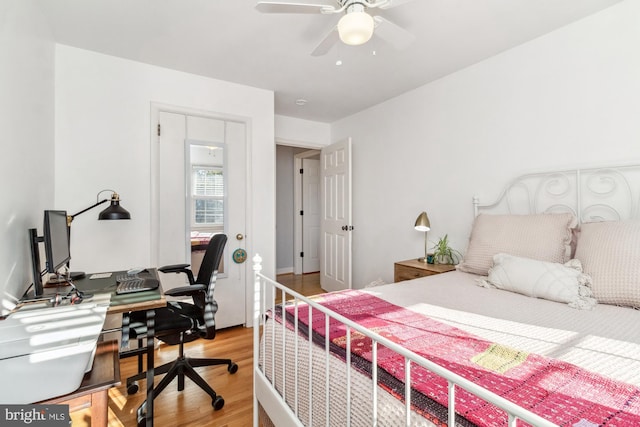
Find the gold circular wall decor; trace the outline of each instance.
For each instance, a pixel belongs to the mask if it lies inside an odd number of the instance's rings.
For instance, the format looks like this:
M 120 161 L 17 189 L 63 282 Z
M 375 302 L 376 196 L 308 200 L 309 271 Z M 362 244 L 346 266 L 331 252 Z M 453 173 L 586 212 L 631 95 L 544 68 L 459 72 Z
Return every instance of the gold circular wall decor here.
M 241 248 L 239 248 L 234 251 L 232 256 L 235 263 L 240 264 L 246 261 L 247 255 L 245 250 Z

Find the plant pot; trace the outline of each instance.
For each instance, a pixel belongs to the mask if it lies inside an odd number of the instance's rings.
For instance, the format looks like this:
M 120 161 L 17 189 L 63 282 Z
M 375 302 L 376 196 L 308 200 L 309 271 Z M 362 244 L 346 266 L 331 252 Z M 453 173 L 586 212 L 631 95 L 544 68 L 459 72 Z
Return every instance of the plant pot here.
M 436 264 L 451 264 L 452 262 L 451 258 L 449 256 L 443 255 L 438 255 L 434 257 L 434 260 Z

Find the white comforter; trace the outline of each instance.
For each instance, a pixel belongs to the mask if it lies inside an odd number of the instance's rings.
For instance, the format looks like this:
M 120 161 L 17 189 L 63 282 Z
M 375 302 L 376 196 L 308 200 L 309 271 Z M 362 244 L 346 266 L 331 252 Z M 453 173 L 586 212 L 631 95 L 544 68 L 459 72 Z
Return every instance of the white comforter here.
M 640 386 L 640 311 L 621 307 L 598 305 L 591 311 L 572 309 L 566 304 L 532 298 L 502 290 L 482 288 L 476 284 L 477 276 L 457 271 L 399 283 L 369 288 L 365 290 L 396 305 L 422 313 L 489 340 L 530 352 L 563 360 L 613 378 Z M 281 358 L 276 356 L 273 364 L 271 350 L 264 352 L 262 362 L 268 377 L 272 378 L 275 371 L 276 386 L 281 393 L 284 389 L 289 405 L 297 408 L 300 420 L 309 425 L 309 408 L 313 408 L 312 425 L 325 425 L 326 372 L 329 372 L 330 425 L 346 425 L 345 364 L 333 356 L 328 358 L 329 368 L 325 366 L 325 350 L 314 345 L 311 375 L 308 368 L 309 344 L 299 339 L 296 358 L 295 334 L 287 331 L 284 382 Z M 352 370 L 351 425 L 372 425 L 372 384 L 370 378 Z M 404 405 L 391 395 L 379 389 L 377 422 L 379 426 L 405 426 Z M 263 341 L 267 343 L 275 342 L 275 349 L 282 349 L 280 324 L 273 334 L 272 323 L 268 322 L 264 329 Z M 433 425 L 416 414 L 411 413 L 411 425 Z M 298 388 L 293 384 L 297 372 Z M 312 394 L 307 391 L 311 382 Z
M 533 298 L 502 290 L 482 288 L 476 284 L 477 276 L 457 271 L 366 290 L 390 302 L 422 313 L 489 340 L 534 353 L 563 360 L 613 378 L 640 386 L 640 311 L 629 308 L 599 304 L 592 310 L 581 310 L 570 308 L 567 304 Z

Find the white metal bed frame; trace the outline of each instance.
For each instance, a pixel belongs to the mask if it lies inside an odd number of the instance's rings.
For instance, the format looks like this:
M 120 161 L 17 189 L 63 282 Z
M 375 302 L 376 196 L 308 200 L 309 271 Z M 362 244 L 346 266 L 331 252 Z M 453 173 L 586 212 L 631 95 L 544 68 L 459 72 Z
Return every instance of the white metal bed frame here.
M 494 213 L 527 214 L 569 212 L 574 214 L 580 223 L 602 221 L 632 219 L 640 217 L 640 165 L 635 164 L 613 166 L 562 170 L 550 172 L 532 173 L 518 176 L 507 185 L 494 203 L 481 205 L 478 197 L 473 197 L 474 216 L 485 211 Z
M 265 324 L 267 308 L 275 305 L 274 299 L 266 302 L 265 294 L 275 295 L 279 291 L 283 298 L 296 306 L 301 302 L 307 303 L 312 308 L 309 313 L 316 309 L 325 314 L 325 320 L 328 327 L 329 318 L 333 318 L 347 326 L 347 341 L 346 364 L 350 366 L 350 344 L 352 331 L 356 331 L 372 339 L 373 343 L 373 365 L 377 364 L 377 346 L 382 345 L 404 357 L 405 361 L 405 396 L 409 396 L 405 402 L 405 425 L 410 427 L 411 399 L 411 362 L 430 370 L 447 380 L 449 393 L 448 400 L 448 425 L 455 425 L 455 393 L 458 386 L 506 411 L 509 416 L 509 427 L 515 427 L 517 418 L 539 427 L 552 427 L 556 425 L 481 387 L 449 371 L 340 315 L 268 278 L 260 273 L 262 258 L 257 254 L 253 259 L 255 276 L 254 325 Z M 265 374 L 260 355 L 267 351 L 276 352 L 274 344 L 268 348 L 264 340 L 260 344 L 260 327 L 254 327 L 254 427 L 258 427 L 258 403 L 262 405 L 272 422 L 277 426 L 303 426 L 296 413 L 286 402 L 276 387 Z M 372 372 L 373 389 L 372 387 L 374 412 L 372 415 L 371 426 L 377 426 L 377 373 L 375 368 Z M 350 370 L 346 370 L 347 374 L 347 406 L 346 411 L 347 425 L 350 426 Z M 327 370 L 329 357 L 334 357 L 329 353 L 328 338 L 325 348 Z M 285 388 L 287 372 L 283 370 L 281 388 Z M 284 322 L 277 326 L 284 336 L 286 327 Z M 276 333 L 276 322 L 271 322 L 272 336 Z M 308 346 L 315 346 L 309 333 Z M 296 318 L 294 332 L 298 333 L 298 323 Z M 310 399 L 309 406 L 312 406 L 310 393 L 306 398 Z M 330 387 L 327 376 L 326 391 Z M 311 418 L 308 425 L 313 425 Z
M 261 257 L 256 254 L 253 260 L 255 286 L 254 291 L 254 427 L 259 425 L 258 409 L 259 403 L 275 426 L 304 426 L 298 414 L 297 370 L 295 374 L 295 400 L 290 407 L 283 397 L 287 374 L 283 364 L 280 384 L 273 384 L 265 372 L 264 360 L 265 352 L 270 351 L 272 364 L 278 354 L 285 355 L 285 321 L 277 326 L 275 321 L 269 324 L 272 339 L 278 333 L 282 334 L 282 348 L 276 349 L 274 343 L 261 342 L 261 325 L 266 325 L 266 312 L 276 305 L 276 294 L 295 307 L 294 333 L 298 334 L 298 304 L 303 303 L 310 305 L 309 321 L 314 310 L 324 313 L 327 330 L 330 317 L 344 324 L 347 332 L 346 365 L 351 366 L 350 348 L 351 334 L 355 331 L 373 340 L 373 366 L 377 365 L 377 347 L 382 345 L 402 356 L 405 361 L 405 425 L 410 426 L 411 406 L 411 384 L 410 375 L 412 363 L 420 366 L 446 379 L 448 386 L 448 425 L 455 426 L 455 393 L 461 388 L 507 412 L 509 427 L 515 427 L 518 419 L 539 427 L 556 426 L 547 420 L 459 376 L 320 305 L 261 274 Z M 581 222 L 638 218 L 640 210 L 640 164 L 611 167 L 567 170 L 523 175 L 513 180 L 494 203 L 482 206 L 476 196 L 473 201 L 475 215 L 487 211 L 498 213 L 523 214 L 561 212 L 573 212 Z M 378 426 L 377 407 L 378 384 L 377 371 L 372 369 L 373 412 L 371 416 L 371 426 Z M 346 369 L 347 399 L 346 415 L 347 425 L 351 426 L 351 369 Z M 325 371 L 329 370 L 329 340 L 328 333 L 325 342 Z M 309 408 L 313 407 L 313 397 L 309 391 L 308 396 L 299 397 L 308 399 Z M 329 376 L 325 375 L 326 380 L 325 389 L 328 403 L 329 389 Z M 294 365 L 298 365 L 298 341 L 296 341 Z M 311 359 L 312 337 L 308 333 L 309 358 Z M 314 425 L 310 410 L 307 425 Z M 276 371 L 273 364 L 271 372 Z M 327 421 L 329 408 L 327 403 Z

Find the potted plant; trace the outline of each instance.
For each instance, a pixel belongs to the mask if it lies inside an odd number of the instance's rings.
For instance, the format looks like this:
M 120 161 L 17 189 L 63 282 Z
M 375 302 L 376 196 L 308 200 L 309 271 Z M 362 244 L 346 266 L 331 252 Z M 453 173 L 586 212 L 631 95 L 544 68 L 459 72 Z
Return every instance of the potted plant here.
M 432 247 L 433 251 L 433 259 L 436 264 L 456 264 L 463 258 L 460 252 L 452 248 L 449 244 L 448 235 L 444 235 L 446 236 L 440 238 L 434 246 Z

